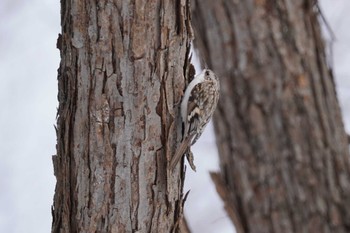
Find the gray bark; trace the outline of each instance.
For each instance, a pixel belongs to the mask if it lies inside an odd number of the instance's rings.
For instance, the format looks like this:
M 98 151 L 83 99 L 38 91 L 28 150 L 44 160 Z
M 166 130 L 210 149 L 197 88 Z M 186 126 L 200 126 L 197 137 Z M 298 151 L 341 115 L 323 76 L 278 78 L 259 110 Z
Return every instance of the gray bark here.
M 221 79 L 222 90 L 218 108 L 214 117 L 214 123 L 220 157 L 221 174 L 211 174 L 225 203 L 225 206 L 238 232 L 252 233 L 293 232 L 297 233 L 350 232 L 350 171 L 349 150 L 334 85 L 332 73 L 326 63 L 326 57 L 318 19 L 317 2 L 304 0 L 290 1 L 275 0 L 238 1 L 224 0 L 215 1 L 207 0 L 197 0 L 193 14 L 193 24 L 196 38 L 195 43 L 200 55 Z
M 61 53 L 61 61 L 58 73 L 59 102 L 57 126 L 57 155 L 53 157 L 55 174 L 57 181 L 52 212 L 53 217 L 52 232 L 176 232 L 182 216 L 182 200 L 183 176 L 180 171 L 171 172 L 166 168 L 179 140 L 178 107 L 184 87 L 191 36 L 191 29 L 189 23 L 189 4 L 187 0 L 169 1 L 149 1 L 145 0 L 133 1 L 99 1 L 61 0 L 61 19 L 62 33 L 59 37 L 57 45 Z

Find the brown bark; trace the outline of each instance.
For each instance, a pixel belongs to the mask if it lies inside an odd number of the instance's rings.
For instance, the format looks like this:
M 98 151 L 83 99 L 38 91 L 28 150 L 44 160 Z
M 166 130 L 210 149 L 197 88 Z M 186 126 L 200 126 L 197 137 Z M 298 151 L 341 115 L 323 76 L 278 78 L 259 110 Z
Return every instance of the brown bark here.
M 183 177 L 179 171 L 170 172 L 167 166 L 178 142 L 181 129 L 177 125 L 178 107 L 184 87 L 191 36 L 191 29 L 189 23 L 189 5 L 187 0 L 169 1 L 144 0 L 132 1 L 99 1 L 61 0 L 61 16 L 62 33 L 59 37 L 57 45 L 61 53 L 61 62 L 58 72 L 59 102 L 57 126 L 57 155 L 53 157 L 55 174 L 57 182 L 52 212 L 53 216 L 52 232 L 176 232 L 182 215 L 182 199 Z
M 275 232 L 315 233 L 324 232 L 350 232 L 350 170 L 349 151 L 337 99 L 331 70 L 327 67 L 324 46 L 317 17 L 317 8 L 314 1 L 300 0 L 295 1 L 269 0 L 242 1 L 220 0 L 196 0 L 193 15 L 193 23 L 196 38 L 195 45 L 199 50 L 200 55 L 217 74 L 221 79 L 222 90 L 218 108 L 214 117 L 214 122 L 221 167 L 220 176 L 213 176 L 216 184 L 229 208 L 234 214 L 229 213 L 238 232 L 270 233 Z

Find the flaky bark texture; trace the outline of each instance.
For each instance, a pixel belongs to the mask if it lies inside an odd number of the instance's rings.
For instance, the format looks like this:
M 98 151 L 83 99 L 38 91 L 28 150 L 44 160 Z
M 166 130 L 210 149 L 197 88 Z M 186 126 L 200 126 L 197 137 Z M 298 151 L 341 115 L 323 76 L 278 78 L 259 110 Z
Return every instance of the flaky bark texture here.
M 196 0 L 194 5 L 193 24 L 195 31 L 195 45 L 199 50 L 200 54 L 220 77 L 222 90 L 219 105 L 214 120 L 221 165 L 221 182 L 213 175 L 217 188 L 224 187 L 220 193 L 230 210 L 229 215 L 233 220 L 238 232 L 253 233 L 290 233 L 350 232 L 350 174 L 349 151 L 336 95 L 331 71 L 327 66 L 323 42 L 317 17 L 317 7 L 312 1 L 302 0 L 291 1 L 273 0 L 240 1 L 226 0 Z
M 57 154 L 53 159 L 57 182 L 54 200 L 52 232 L 176 232 L 181 221 L 183 201 L 182 196 L 183 178 L 179 172 L 170 172 L 167 166 L 178 142 L 181 129 L 177 125 L 178 107 L 184 87 L 191 36 L 191 29 L 189 23 L 189 3 L 185 0 L 172 1 L 164 0 L 113 1 L 103 0 L 97 1 L 61 0 L 61 15 L 62 33 L 58 40 L 58 47 L 61 52 L 61 62 L 58 74 L 59 100 L 57 131 Z

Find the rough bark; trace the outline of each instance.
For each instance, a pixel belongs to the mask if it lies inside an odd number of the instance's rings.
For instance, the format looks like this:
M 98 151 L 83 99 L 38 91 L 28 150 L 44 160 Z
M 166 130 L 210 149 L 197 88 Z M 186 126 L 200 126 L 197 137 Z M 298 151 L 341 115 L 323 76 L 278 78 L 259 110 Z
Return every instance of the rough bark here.
M 193 25 L 195 33 L 195 45 L 199 51 L 200 55 L 221 79 L 222 90 L 219 105 L 214 118 L 214 123 L 220 157 L 220 176 L 213 176 L 216 184 L 230 209 L 230 214 L 238 232 L 270 233 L 275 232 L 315 233 L 324 232 L 350 232 L 350 171 L 349 150 L 336 95 L 332 74 L 328 66 L 318 20 L 317 4 L 313 1 L 301 0 L 292 1 L 274 0 L 237 1 L 227 0 L 197 0 L 193 14 Z
M 183 202 L 182 198 L 183 178 L 181 171 L 169 172 L 167 165 L 178 141 L 181 129 L 177 126 L 178 106 L 185 84 L 185 73 L 189 62 L 188 57 L 192 34 L 189 22 L 189 3 L 185 0 L 171 1 L 151 0 L 124 1 L 120 0 L 113 1 L 105 0 L 96 1 L 68 0 L 61 0 L 61 19 L 62 33 L 59 37 L 57 45 L 61 53 L 61 62 L 58 72 L 59 102 L 57 126 L 57 155 L 53 157 L 54 167 L 57 182 L 52 213 L 53 217 L 52 232 L 176 232 L 181 219 Z

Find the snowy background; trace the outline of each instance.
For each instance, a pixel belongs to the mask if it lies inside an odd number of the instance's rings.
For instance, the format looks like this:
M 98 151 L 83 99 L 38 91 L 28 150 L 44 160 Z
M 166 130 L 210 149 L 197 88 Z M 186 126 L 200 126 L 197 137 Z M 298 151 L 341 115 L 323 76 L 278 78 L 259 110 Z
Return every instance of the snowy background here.
M 0 232 L 13 233 L 45 233 L 50 232 L 51 222 L 51 209 L 55 183 L 52 164 L 51 155 L 55 154 L 55 145 L 56 141 L 54 128 L 57 103 L 57 70 L 59 63 L 59 52 L 56 48 L 56 42 L 57 36 L 60 31 L 60 11 L 59 0 L 0 0 L 0 129 Z M 193 153 L 202 157 L 196 159 L 197 173 L 189 171 L 187 177 L 185 190 L 192 189 L 187 201 L 185 210 L 191 227 L 194 233 L 229 233 L 234 232 L 232 225 L 223 209 L 222 204 L 209 177 L 208 170 L 218 170 L 218 164 L 212 128 L 210 127 L 194 147 Z M 333 61 L 339 98 L 343 113 L 347 132 L 350 132 L 350 17 L 350 0 L 324 0 L 320 2 L 324 13 L 336 36 L 333 46 Z

